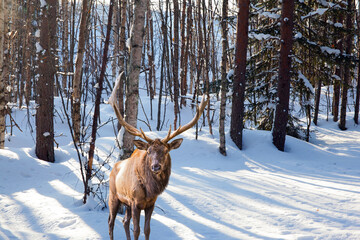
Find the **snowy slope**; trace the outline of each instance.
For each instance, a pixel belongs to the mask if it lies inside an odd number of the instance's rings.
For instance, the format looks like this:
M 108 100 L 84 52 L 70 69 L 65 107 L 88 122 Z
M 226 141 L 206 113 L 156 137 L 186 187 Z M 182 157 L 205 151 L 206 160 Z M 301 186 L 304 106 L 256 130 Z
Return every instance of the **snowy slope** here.
M 199 140 L 194 139 L 193 128 L 181 136 L 185 139 L 181 148 L 172 152 L 172 173 L 169 185 L 157 201 L 151 224 L 151 239 L 287 239 L 360 239 L 360 127 L 353 125 L 349 115 L 348 124 L 349 130 L 345 132 L 338 130 L 336 123 L 321 120 L 313 133 L 310 144 L 287 136 L 286 152 L 280 152 L 271 144 L 271 136 L 270 132 L 245 130 L 244 150 L 240 152 L 227 137 L 228 156 L 224 157 L 218 153 L 218 134 L 216 129 L 213 137 L 209 134 L 207 126 L 201 130 Z M 64 134 L 56 139 L 60 146 L 56 150 L 56 163 L 52 164 L 38 160 L 34 153 L 34 142 L 26 123 L 26 110 L 18 110 L 13 114 L 24 133 L 14 128 L 14 134 L 6 144 L 6 150 L 0 150 L 0 239 L 108 239 L 107 210 L 94 210 L 95 202 L 91 201 L 85 206 L 81 204 L 83 187 L 79 173 L 77 159 L 65 124 L 58 118 L 56 124 L 56 135 Z M 97 144 L 100 156 L 105 156 L 115 144 L 113 130 L 110 124 L 101 128 Z M 119 214 L 114 231 L 116 239 L 126 239 Z M 104 121 L 113 115 L 111 108 L 102 104 L 102 117 Z M 192 111 L 188 109 L 182 112 L 183 122 L 192 117 Z M 147 132 L 152 137 L 162 137 L 166 135 L 166 129 L 160 132 Z M 150 123 L 155 130 L 155 120 Z M 140 109 L 139 114 L 140 118 L 144 117 Z M 141 226 L 145 222 L 142 215 Z M 145 239 L 142 232 L 140 238 Z

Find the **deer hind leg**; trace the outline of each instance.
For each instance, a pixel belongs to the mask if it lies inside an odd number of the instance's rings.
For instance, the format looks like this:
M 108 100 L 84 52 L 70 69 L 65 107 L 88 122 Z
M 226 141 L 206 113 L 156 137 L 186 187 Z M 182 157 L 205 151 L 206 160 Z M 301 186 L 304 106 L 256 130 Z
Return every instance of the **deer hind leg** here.
M 154 206 L 155 205 L 151 206 L 145 209 L 145 223 L 144 227 L 145 239 L 148 240 L 149 240 L 150 232 L 150 222 L 153 210 L 154 210 Z
M 129 229 L 130 223 L 130 221 L 132 216 L 131 207 L 127 206 L 126 205 L 125 215 L 123 219 L 123 224 L 125 231 L 127 239 L 127 240 L 131 240 L 130 231 L 130 227 Z
M 111 191 L 109 194 L 109 219 L 108 217 L 109 233 L 110 239 L 113 240 L 113 232 L 116 216 L 120 205 L 120 201 L 112 193 Z

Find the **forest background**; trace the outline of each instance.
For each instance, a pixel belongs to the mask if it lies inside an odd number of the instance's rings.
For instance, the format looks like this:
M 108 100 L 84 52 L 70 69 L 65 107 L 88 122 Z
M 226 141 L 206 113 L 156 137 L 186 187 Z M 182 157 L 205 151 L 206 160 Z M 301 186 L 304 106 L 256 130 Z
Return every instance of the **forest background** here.
M 146 112 L 145 119 L 140 119 L 152 132 L 150 121 L 156 121 L 156 130 L 161 131 L 171 123 L 175 128 L 182 124 L 181 112 L 189 106 L 194 107 L 204 92 L 211 100 L 198 128 L 207 125 L 211 134 L 215 126 L 219 132 L 219 151 L 226 156 L 225 125 L 230 126 L 229 132 L 236 145 L 242 149 L 242 128 L 268 130 L 273 132 L 273 141 L 279 150 L 284 150 L 285 134 L 309 141 L 313 125 L 318 123 L 321 94 L 325 94 L 327 119 L 339 123 L 338 127 L 346 132 L 346 112 L 354 112 L 354 123 L 358 125 L 359 101 L 359 7 L 355 1 L 238 1 L 197 0 L 179 1 L 96 1 L 38 0 L 32 1 L 0 0 L 0 147 L 4 149 L 14 127 L 19 127 L 11 114 L 14 109 L 27 109 L 28 127 L 33 129 L 36 156 L 41 159 L 52 162 L 56 161 L 54 150 L 56 139 L 53 120 L 54 115 L 59 115 L 69 126 L 78 155 L 84 186 L 84 202 L 94 188 L 88 186 L 89 181 L 100 172 L 92 168 L 97 130 L 105 124 L 116 124 L 114 117 L 105 122 L 99 122 L 100 109 L 112 90 L 115 81 L 121 72 L 125 72 L 118 98 L 120 108 L 130 124 L 137 125 L 137 109 Z M 123 157 L 129 156 L 133 148 L 131 137 L 124 135 L 117 144 L 123 151 Z M 138 96 L 139 87 L 146 90 L 150 105 L 144 106 Z M 174 112 L 173 119 L 165 119 L 168 101 L 173 102 Z M 54 111 L 54 98 L 62 100 L 62 111 Z M 283 142 L 277 145 L 276 135 L 279 131 Z M 285 119 L 275 115 L 282 112 L 286 112 Z M 283 91 L 288 92 L 288 98 L 283 101 Z M 36 118 L 36 127 L 31 124 L 31 118 Z M 281 104 L 285 104 L 281 111 L 276 110 Z M 274 131 L 282 120 L 283 126 Z M 153 112 L 153 105 L 157 105 L 157 112 Z M 282 35 L 288 30 L 290 35 Z M 139 75 L 143 84 L 139 85 Z

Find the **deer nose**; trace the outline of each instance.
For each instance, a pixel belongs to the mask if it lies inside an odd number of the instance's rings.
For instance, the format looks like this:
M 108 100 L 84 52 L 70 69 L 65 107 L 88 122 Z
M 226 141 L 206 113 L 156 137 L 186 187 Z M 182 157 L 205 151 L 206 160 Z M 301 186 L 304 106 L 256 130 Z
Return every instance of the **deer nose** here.
M 161 168 L 160 164 L 153 164 L 152 167 L 152 171 L 156 172 L 160 170 Z

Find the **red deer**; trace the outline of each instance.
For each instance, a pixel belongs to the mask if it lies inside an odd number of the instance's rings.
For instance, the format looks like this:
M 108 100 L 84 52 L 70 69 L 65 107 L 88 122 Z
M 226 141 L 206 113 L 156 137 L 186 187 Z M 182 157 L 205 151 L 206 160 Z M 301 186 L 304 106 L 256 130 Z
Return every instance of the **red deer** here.
M 179 148 L 184 139 L 177 139 L 169 143 L 170 140 L 194 126 L 198 121 L 206 106 L 208 101 L 205 101 L 205 96 L 203 96 L 200 106 L 197 106 L 196 115 L 188 124 L 181 126 L 173 132 L 169 129 L 167 136 L 163 139 L 152 139 L 145 135 L 142 129 L 139 130 L 125 122 L 116 104 L 116 92 L 119 82 L 118 80 L 108 101 L 111 104 L 120 123 L 129 133 L 146 141 L 135 140 L 134 143 L 137 148 L 128 159 L 116 163 L 113 168 L 110 174 L 109 187 L 109 220 L 108 218 L 110 240 L 113 240 L 113 231 L 115 220 L 119 207 L 124 205 L 126 209 L 123 223 L 127 239 L 131 239 L 129 227 L 131 218 L 133 218 L 133 231 L 134 239 L 137 240 L 140 233 L 140 228 L 139 223 L 141 210 L 145 210 L 145 223 L 144 227 L 145 239 L 149 239 L 150 231 L 150 220 L 158 195 L 162 193 L 168 184 L 169 179 L 171 172 L 171 159 L 169 153 L 171 150 Z

